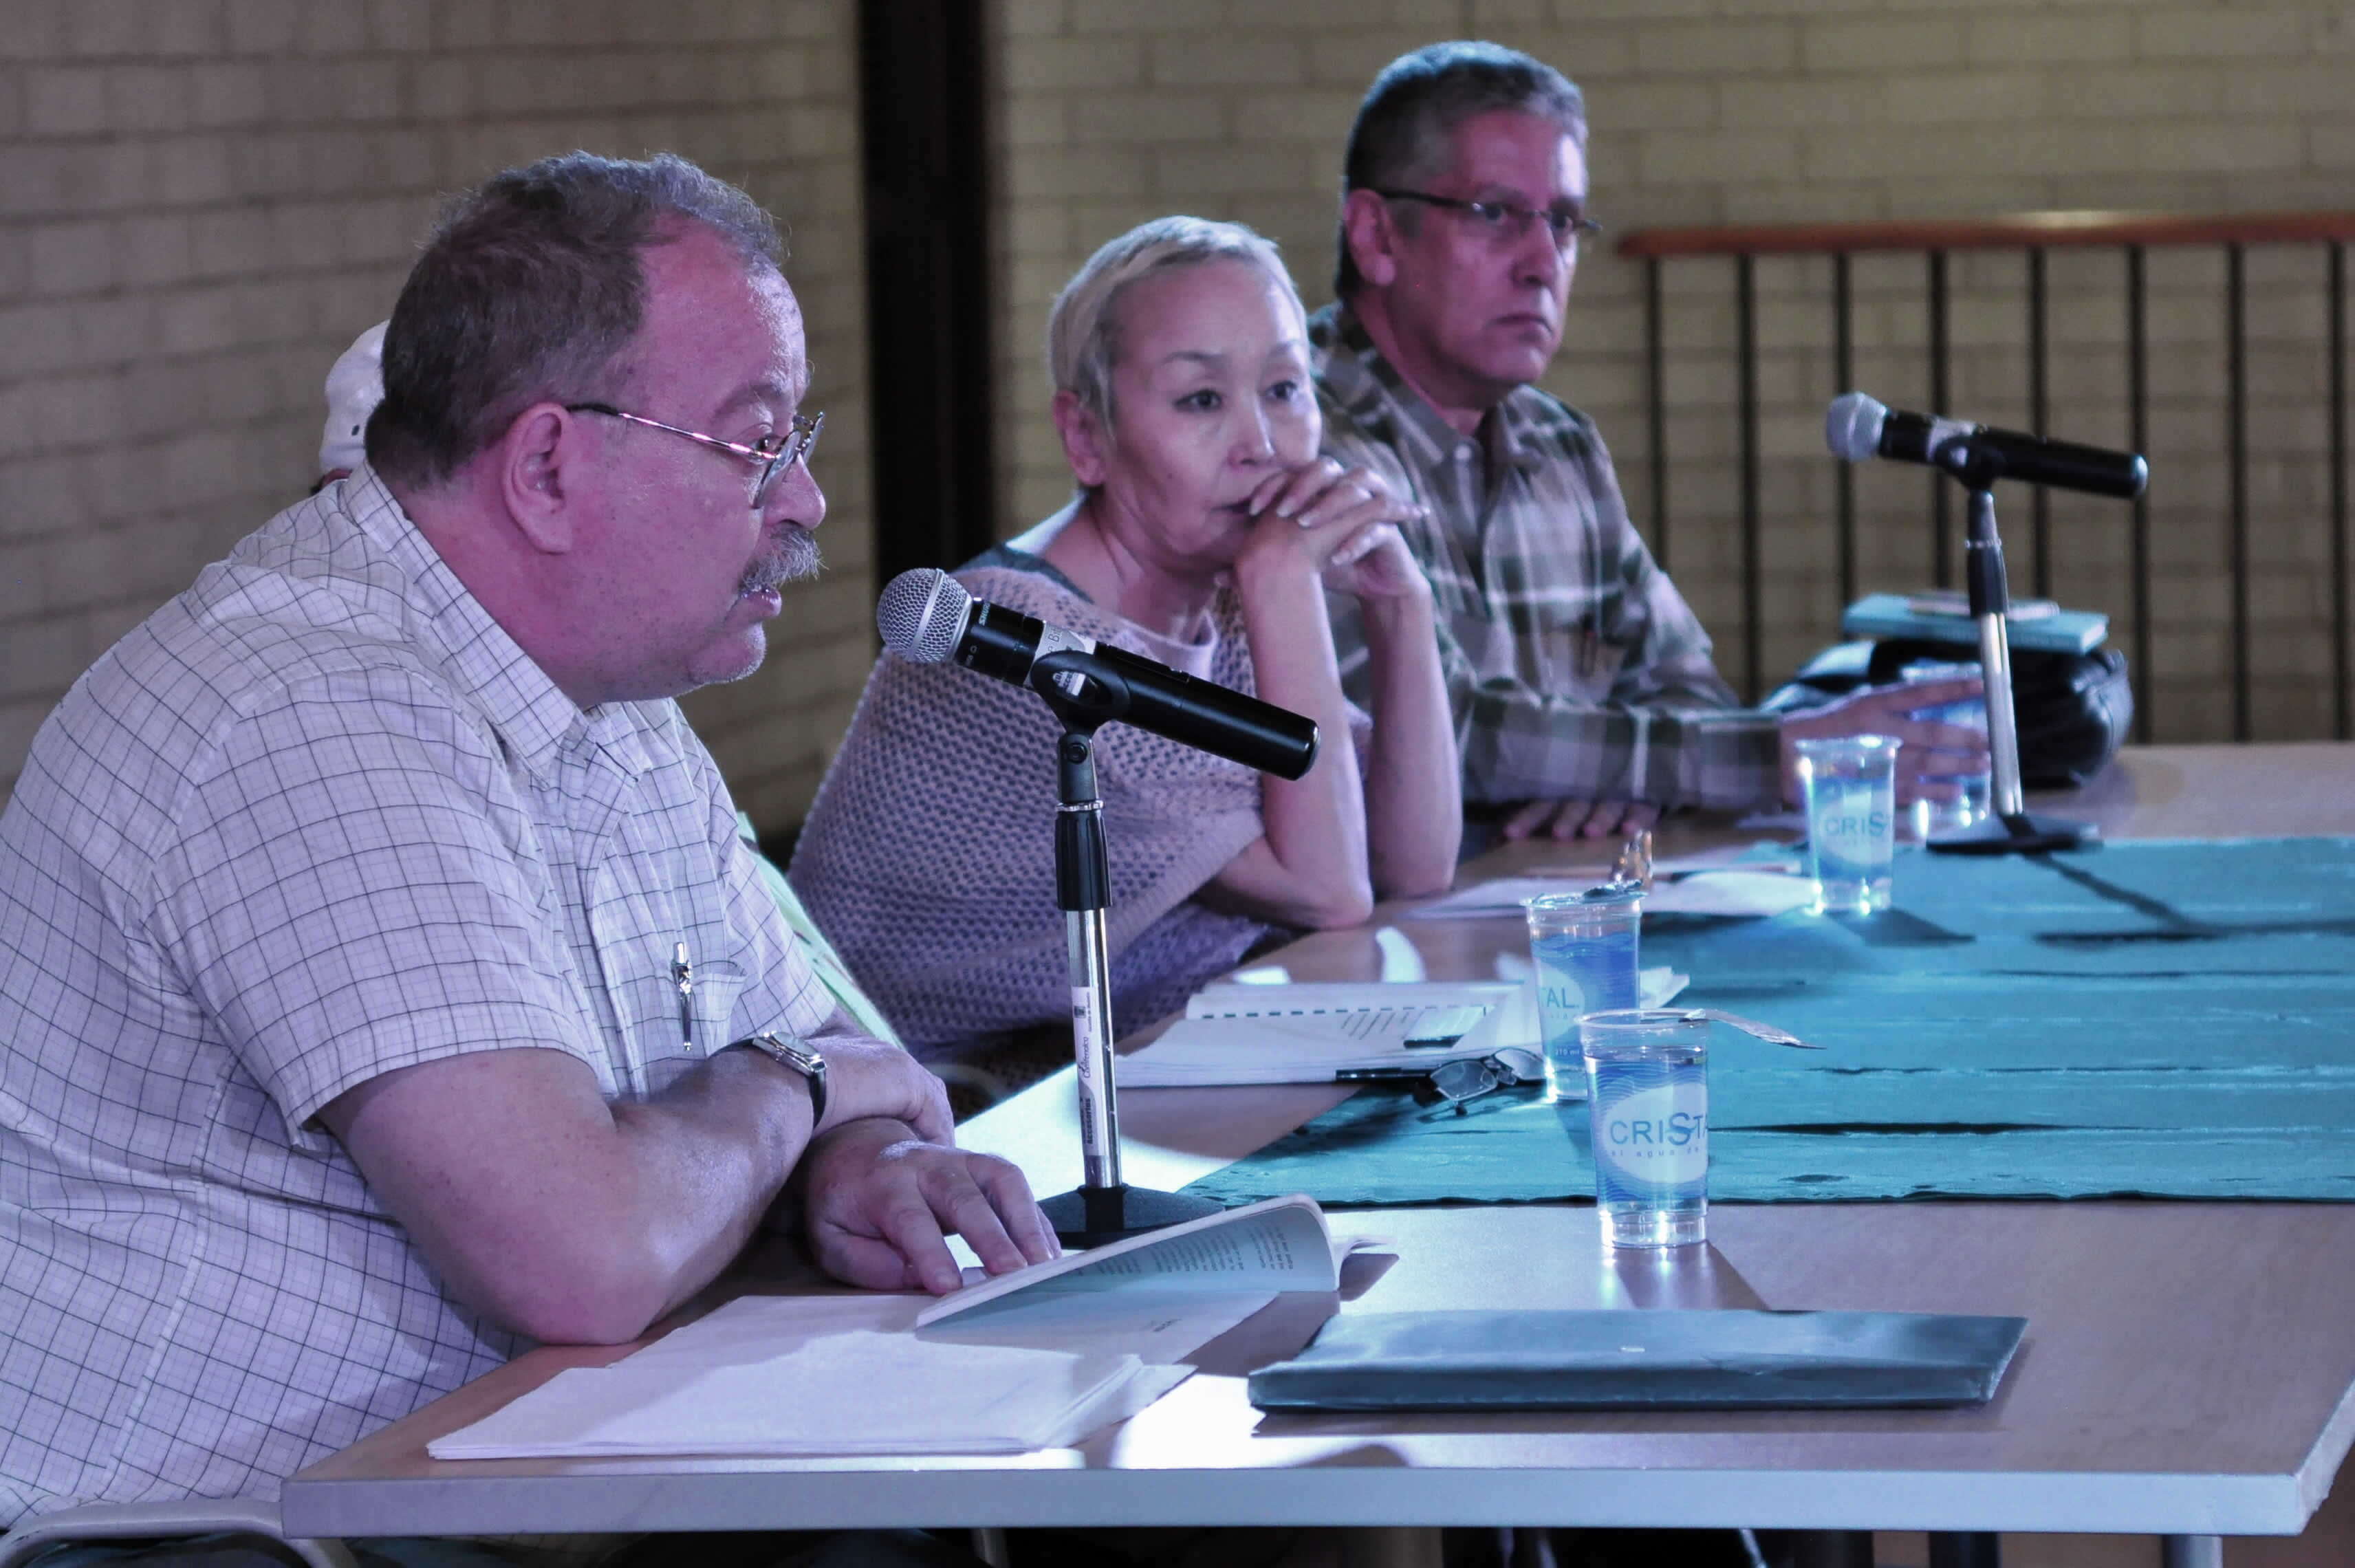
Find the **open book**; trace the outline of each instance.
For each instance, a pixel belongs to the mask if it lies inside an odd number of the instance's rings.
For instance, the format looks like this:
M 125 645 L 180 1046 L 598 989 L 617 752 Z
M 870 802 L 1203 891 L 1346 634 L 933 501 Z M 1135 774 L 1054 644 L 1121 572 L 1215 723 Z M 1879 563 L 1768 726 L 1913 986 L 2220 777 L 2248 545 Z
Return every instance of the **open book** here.
M 1141 1410 L 1191 1374 L 1184 1359 L 1287 1291 L 1337 1288 L 1338 1264 L 1321 1212 L 1309 1198 L 1273 1199 L 975 1284 L 947 1297 L 874 1293 L 741 1296 L 607 1368 L 570 1368 L 481 1421 L 428 1444 L 434 1459 L 707 1455 L 762 1456 L 1007 1454 L 1064 1446 Z
M 1052 1296 L 1200 1292 L 1272 1294 L 1295 1291 L 1328 1291 L 1337 1288 L 1339 1258 L 1320 1207 L 1304 1193 L 1263 1200 L 1082 1252 L 995 1278 L 983 1277 L 955 1294 L 937 1299 L 917 1315 L 916 1326 L 929 1327 L 986 1309 L 1001 1319 L 1046 1304 Z

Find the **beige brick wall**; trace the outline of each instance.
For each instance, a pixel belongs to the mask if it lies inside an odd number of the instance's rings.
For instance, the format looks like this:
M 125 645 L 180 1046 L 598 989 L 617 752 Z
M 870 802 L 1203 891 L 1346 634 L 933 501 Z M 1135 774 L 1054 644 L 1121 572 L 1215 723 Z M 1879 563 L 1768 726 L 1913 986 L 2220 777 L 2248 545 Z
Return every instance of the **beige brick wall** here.
M 840 732 L 872 645 L 852 0 L 557 0 L 506 7 L 460 0 L 13 0 L 0 38 L 0 792 L 54 700 L 90 658 L 308 482 L 325 365 L 389 304 L 439 197 L 502 165 L 578 144 L 623 155 L 669 146 L 742 182 L 789 222 L 826 408 L 829 575 L 795 592 L 761 677 L 690 699 L 735 788 L 765 825 L 797 819 Z M 1712 221 L 1978 214 L 2061 206 L 2254 210 L 2355 205 L 2355 9 L 2320 4 L 1994 0 L 1969 8 L 1894 0 L 991 0 L 1002 528 L 1024 527 L 1066 495 L 1037 349 L 1048 301 L 1091 248 L 1136 220 L 1176 209 L 1244 219 L 1281 241 L 1313 305 L 1326 296 L 1337 152 L 1365 80 L 1395 52 L 1437 37 L 1479 33 L 1534 49 L 1581 80 L 1593 107 L 1595 205 L 1617 229 Z M 2260 732 L 2317 734 L 2328 720 L 2318 257 L 2258 251 L 2250 257 Z M 2220 259 L 2191 252 L 2151 259 L 2160 734 L 2224 732 Z M 1829 635 L 1831 477 L 1815 431 L 1829 385 L 1822 261 L 1759 265 L 1769 538 L 1767 667 L 1781 670 Z M 1678 575 L 1730 651 L 1737 638 L 1728 265 L 1671 266 L 1672 552 Z M 1597 247 L 1583 259 L 1569 348 L 1550 384 L 1602 419 L 1646 517 L 1640 270 Z M 2090 441 L 2123 438 L 2117 261 L 2090 253 L 2052 261 L 2055 428 Z M 2019 261 L 1956 260 L 1955 408 L 2016 422 L 2025 409 Z M 1859 261 L 1859 382 L 1899 404 L 1927 395 L 1917 262 Z M 2123 510 L 2061 497 L 2054 505 L 2059 592 L 2125 619 Z M 1920 476 L 1863 474 L 1865 586 L 1909 586 L 1927 575 Z M 2007 532 L 2024 573 L 2027 506 L 2009 499 Z
M 1175 209 L 1245 220 L 1280 240 L 1312 308 L 1328 296 L 1330 229 L 1341 140 L 1370 74 L 1401 50 L 1444 36 L 1484 36 L 1532 50 L 1579 80 L 1589 97 L 1594 208 L 1615 229 L 1689 224 L 1987 215 L 2060 207 L 2220 211 L 2355 208 L 2355 6 L 2277 0 L 1983 0 L 1971 5 L 1905 0 L 993 0 L 998 102 L 1002 528 L 1016 529 L 1061 502 L 1068 482 L 1049 423 L 1039 345 L 1052 293 L 1094 246 L 1135 221 Z M 2249 253 L 2256 704 L 2260 735 L 2327 734 L 2329 717 L 2319 254 L 2257 250 Z M 2150 261 L 2156 714 L 2163 740 L 2228 736 L 2221 257 L 2203 251 L 2154 253 Z M 1758 265 L 1768 573 L 1764 664 L 1771 678 L 1830 637 L 1837 614 L 1831 474 L 1819 430 L 1830 382 L 1828 261 L 1764 261 Z M 1739 652 L 1732 262 L 1694 261 L 1668 267 L 1672 563 L 1732 667 Z M 1604 245 L 1583 256 L 1566 350 L 1548 385 L 1603 421 L 1639 519 L 1647 517 L 1641 270 Z M 2122 263 L 2103 253 L 2055 254 L 2050 265 L 2054 432 L 2101 443 L 2125 440 Z M 2000 424 L 2026 419 L 2024 262 L 1992 256 L 1955 259 L 1953 410 Z M 1899 406 L 1922 406 L 1928 390 L 1921 262 L 1891 257 L 1856 263 L 1858 383 Z M 2053 499 L 2055 588 L 2069 602 L 2107 610 L 2127 638 L 2127 507 L 2067 496 Z M 1863 587 L 1913 587 L 1929 576 L 1924 475 L 1860 473 Z M 2027 582 L 2030 509 L 2025 493 L 2003 497 L 2015 581 Z
M 689 707 L 741 798 L 766 826 L 797 821 L 847 718 L 871 650 L 865 369 L 852 0 L 8 0 L 0 27 L 0 797 L 15 776 L 36 728 L 80 669 L 247 531 L 304 492 L 313 475 L 325 369 L 358 330 L 386 315 L 441 197 L 501 166 L 577 146 L 623 156 L 673 149 L 743 185 L 793 229 L 789 274 L 803 297 L 828 428 L 817 471 L 832 499 L 826 578 L 791 591 L 766 668 L 751 681 L 696 695 Z

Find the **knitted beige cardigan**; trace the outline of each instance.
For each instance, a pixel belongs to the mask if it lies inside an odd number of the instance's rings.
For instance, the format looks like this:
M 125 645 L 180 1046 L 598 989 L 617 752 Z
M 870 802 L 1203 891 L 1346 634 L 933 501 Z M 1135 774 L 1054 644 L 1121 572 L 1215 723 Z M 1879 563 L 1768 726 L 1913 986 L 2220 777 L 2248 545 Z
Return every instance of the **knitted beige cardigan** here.
M 1064 914 L 1054 901 L 1055 744 L 1061 727 L 1039 696 L 951 664 L 914 665 L 886 650 L 875 664 L 840 752 L 824 780 L 794 858 L 789 879 L 858 979 L 919 1055 L 947 1056 L 964 1044 L 1071 1015 Z M 1107 923 L 1116 1030 L 1130 1030 L 1178 1008 L 1202 982 L 1230 969 L 1273 927 L 1195 902 L 1191 896 L 1262 833 L 1259 775 L 1244 768 L 1116 722 L 1099 731 L 1095 755 L 1113 882 Z M 1094 605 L 1040 558 L 1000 546 L 954 574 L 974 595 L 1163 662 L 1173 662 L 1170 644 Z M 1226 590 L 1212 604 L 1213 642 L 1184 657 L 1188 672 L 1248 693 L 1256 689 L 1238 600 Z

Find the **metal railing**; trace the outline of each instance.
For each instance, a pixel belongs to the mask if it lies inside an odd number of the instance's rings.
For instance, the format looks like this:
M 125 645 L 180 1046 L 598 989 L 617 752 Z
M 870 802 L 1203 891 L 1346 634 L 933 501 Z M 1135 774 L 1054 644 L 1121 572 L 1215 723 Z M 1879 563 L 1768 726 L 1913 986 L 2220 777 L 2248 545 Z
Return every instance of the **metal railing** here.
M 1953 361 L 1949 258 L 1957 252 L 2000 251 L 2025 253 L 2027 419 L 2034 433 L 2045 434 L 2051 411 L 2047 254 L 2059 249 L 2114 249 L 2121 258 L 2128 444 L 2151 455 L 2155 485 L 2170 475 L 2168 453 L 2151 453 L 2147 253 L 2159 249 L 2221 248 L 2225 261 L 2222 450 L 2228 473 L 2232 724 L 2234 740 L 2252 736 L 2248 248 L 2261 246 L 2320 246 L 2325 257 L 2327 391 L 2332 705 L 2335 738 L 2355 736 L 2355 655 L 2350 655 L 2346 246 L 2355 236 L 2355 212 L 2189 216 L 2055 212 L 1974 220 L 1639 229 L 1619 241 L 1618 253 L 1644 262 L 1651 543 L 1665 566 L 1668 555 L 1670 467 L 1663 268 L 1670 260 L 1732 259 L 1743 677 L 1753 699 L 1762 688 L 1762 535 L 1757 258 L 1826 257 L 1831 261 L 1828 319 L 1833 370 L 1826 399 L 1854 387 L 1857 348 L 1852 258 L 1870 252 L 1919 254 L 1923 261 L 1930 411 L 1968 418 L 1948 403 Z M 2133 504 L 2129 570 L 2137 740 L 2150 739 L 2153 710 L 2151 505 L 2147 496 Z M 1841 603 L 1854 601 L 1858 584 L 1857 510 L 1852 470 L 1838 468 L 1836 548 Z M 2043 490 L 2030 490 L 2029 571 L 2037 595 L 2052 592 L 2051 502 Z M 1929 525 L 1934 581 L 1948 584 L 1953 559 L 1954 486 L 1934 477 Z

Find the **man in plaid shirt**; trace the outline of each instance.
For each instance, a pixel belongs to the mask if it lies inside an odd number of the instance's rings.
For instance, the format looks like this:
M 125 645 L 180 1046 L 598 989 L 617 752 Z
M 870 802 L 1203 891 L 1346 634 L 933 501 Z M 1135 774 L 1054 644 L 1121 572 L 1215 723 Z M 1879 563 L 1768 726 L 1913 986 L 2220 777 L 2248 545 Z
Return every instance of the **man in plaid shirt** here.
M 1922 777 L 1983 770 L 1985 740 L 1967 729 L 1912 720 L 1911 711 L 1976 694 L 1976 678 L 1869 691 L 1796 715 L 1745 710 L 1712 666 L 1709 636 L 1630 525 L 1607 452 L 1591 420 L 1534 387 L 1555 354 L 1586 216 L 1585 121 L 1579 91 L 1548 65 L 1493 44 L 1430 45 L 1386 67 L 1362 102 L 1347 151 L 1334 304 L 1311 320 L 1329 455 L 1372 467 L 1426 508 L 1402 529 L 1435 591 L 1444 671 L 1460 732 L 1467 813 L 1515 837 L 1634 832 L 1670 807 L 1766 808 L 1796 795 L 1793 741 L 1806 737 L 1881 732 L 1900 738 L 1898 797 L 1910 800 Z M 1365 663 L 1345 610 L 1336 615 L 1345 676 L 1360 701 Z
M 802 322 L 773 222 L 742 193 L 668 155 L 638 165 L 573 154 L 496 176 L 452 208 L 405 285 L 384 343 L 386 396 L 352 473 L 267 523 L 97 662 L 43 726 L 0 823 L 0 1529 L 79 1503 L 275 1497 L 280 1479 L 541 1341 L 624 1343 L 704 1287 L 765 1224 L 797 1222 L 820 1264 L 854 1285 L 948 1292 L 962 1277 L 943 1232 L 960 1232 L 996 1273 L 1058 1250 L 1018 1168 L 954 1146 L 943 1085 L 838 1008 L 762 886 L 719 773 L 672 699 L 757 667 L 786 581 L 815 568 L 825 500 L 805 462 L 817 432 Z

